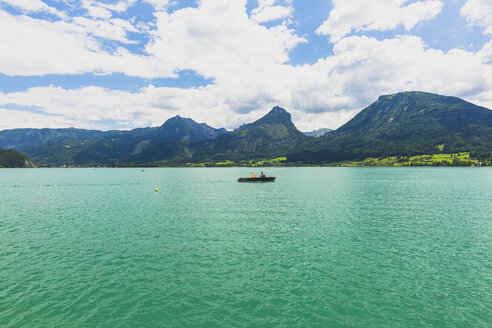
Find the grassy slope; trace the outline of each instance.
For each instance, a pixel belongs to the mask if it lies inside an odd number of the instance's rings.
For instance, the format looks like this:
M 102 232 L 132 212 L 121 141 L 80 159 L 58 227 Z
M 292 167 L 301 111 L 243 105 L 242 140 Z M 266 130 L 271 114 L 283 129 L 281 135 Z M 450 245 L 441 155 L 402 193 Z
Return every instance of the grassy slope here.
M 335 164 L 335 166 L 357 167 L 358 166 L 469 166 L 472 164 L 477 164 L 479 160 L 470 157 L 470 152 L 460 152 L 462 153 L 448 154 L 435 154 L 411 156 L 396 156 L 377 158 L 367 158 L 362 161 L 349 161 Z
M 286 157 L 279 157 L 274 159 L 266 160 L 256 160 L 240 161 L 236 162 L 231 160 L 220 161 L 218 162 L 210 161 L 198 163 L 188 163 L 184 166 L 193 167 L 233 167 L 244 166 L 253 167 L 276 166 L 282 166 L 287 159 Z
M 470 152 L 462 152 L 451 154 L 433 154 L 410 156 L 400 156 L 380 157 L 374 158 L 370 157 L 360 161 L 346 161 L 327 164 L 322 166 L 360 167 L 371 166 L 387 167 L 418 166 L 469 166 L 480 162 L 485 166 L 492 166 L 492 158 L 485 160 L 479 160 L 470 156 Z M 156 166 L 201 167 L 258 167 L 281 166 L 312 166 L 310 165 L 294 164 L 287 162 L 287 157 L 279 157 L 274 159 L 264 160 L 246 160 L 236 161 L 232 160 L 212 161 L 208 161 L 195 163 L 191 162 L 183 164 L 177 163 L 162 162 L 152 163 Z

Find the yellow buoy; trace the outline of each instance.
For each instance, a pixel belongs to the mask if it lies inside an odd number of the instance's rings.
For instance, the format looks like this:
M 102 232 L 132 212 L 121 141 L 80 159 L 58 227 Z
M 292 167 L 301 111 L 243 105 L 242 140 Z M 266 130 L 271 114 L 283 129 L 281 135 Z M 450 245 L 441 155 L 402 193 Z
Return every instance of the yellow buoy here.
M 155 192 L 158 192 L 160 190 L 157 188 L 155 188 Z

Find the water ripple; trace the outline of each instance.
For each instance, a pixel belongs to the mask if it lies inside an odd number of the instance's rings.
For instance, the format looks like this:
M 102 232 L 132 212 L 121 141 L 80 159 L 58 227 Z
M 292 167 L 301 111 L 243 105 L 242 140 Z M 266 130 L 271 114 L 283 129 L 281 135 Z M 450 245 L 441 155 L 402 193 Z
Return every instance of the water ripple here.
M 492 169 L 344 169 L 282 168 L 264 170 L 278 176 L 274 184 L 237 184 L 234 179 L 249 172 L 242 169 L 146 169 L 143 175 L 138 169 L 72 170 L 3 170 L 0 185 L 0 327 L 268 327 L 272 326 L 399 327 L 484 327 L 492 323 L 492 248 L 491 231 L 492 195 L 484 191 L 492 188 Z

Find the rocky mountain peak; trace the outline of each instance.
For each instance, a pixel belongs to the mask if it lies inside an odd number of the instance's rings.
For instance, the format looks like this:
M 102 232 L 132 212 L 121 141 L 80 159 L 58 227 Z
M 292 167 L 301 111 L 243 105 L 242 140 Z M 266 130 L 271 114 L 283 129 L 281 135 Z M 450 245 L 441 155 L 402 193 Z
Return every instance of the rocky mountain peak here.
M 278 106 L 274 106 L 272 110 L 259 120 L 256 122 L 267 123 L 281 123 L 279 124 L 291 123 L 291 115 L 285 109 Z

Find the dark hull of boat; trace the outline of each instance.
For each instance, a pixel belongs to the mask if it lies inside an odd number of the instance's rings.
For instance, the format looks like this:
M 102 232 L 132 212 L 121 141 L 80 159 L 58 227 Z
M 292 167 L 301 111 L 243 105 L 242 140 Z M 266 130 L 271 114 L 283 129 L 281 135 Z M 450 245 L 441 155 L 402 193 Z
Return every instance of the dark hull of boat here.
M 257 177 L 251 178 L 253 177 L 250 177 L 246 178 L 240 178 L 236 181 L 241 182 L 274 182 L 276 177 L 266 177 L 260 178 L 262 177 Z

